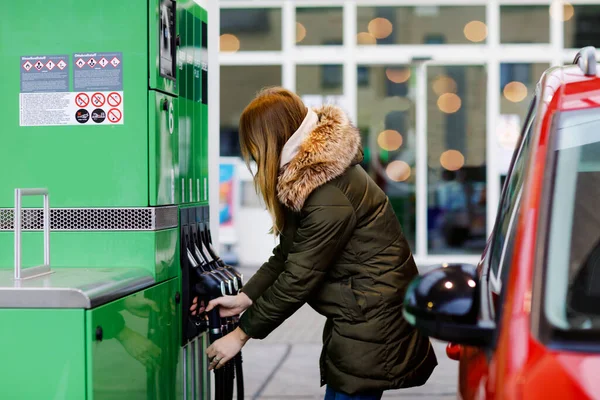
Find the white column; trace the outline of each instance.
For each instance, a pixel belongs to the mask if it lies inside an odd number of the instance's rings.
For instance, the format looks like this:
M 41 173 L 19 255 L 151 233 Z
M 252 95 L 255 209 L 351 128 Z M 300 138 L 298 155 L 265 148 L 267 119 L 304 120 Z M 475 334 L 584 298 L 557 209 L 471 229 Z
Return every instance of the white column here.
M 282 86 L 287 89 L 292 91 L 296 91 L 296 67 L 293 55 L 295 48 L 296 29 L 295 4 L 291 1 L 287 1 L 283 3 L 282 12 Z
M 486 7 L 486 20 L 488 28 L 487 47 L 488 47 L 487 82 L 486 133 L 486 162 L 487 166 L 486 173 L 487 186 L 486 187 L 487 201 L 486 224 L 488 237 L 492 231 L 495 221 L 500 194 L 500 180 L 496 154 L 497 143 L 496 132 L 497 121 L 500 111 L 500 100 L 499 96 L 500 78 L 499 45 L 500 45 L 500 7 L 497 0 L 490 0 Z
M 217 250 L 219 246 L 219 166 L 220 144 L 220 74 L 219 59 L 220 11 L 218 2 L 214 1 L 209 1 L 207 6 L 208 18 L 208 94 L 209 97 L 208 102 L 208 155 L 209 175 L 208 179 L 210 212 L 210 227 L 212 231 L 213 245 Z
M 552 0 L 551 5 L 552 9 L 550 21 L 550 39 L 552 50 L 552 66 L 563 65 L 564 32 L 564 0 Z
M 425 63 L 419 63 L 416 67 L 417 82 L 416 109 L 416 175 L 416 244 L 415 257 L 421 260 L 425 259 L 427 255 L 427 196 L 428 191 L 427 184 L 427 173 L 428 169 L 427 162 L 427 67 Z
M 345 57 L 343 67 L 343 92 L 345 100 L 344 106 L 352 121 L 357 125 L 357 74 L 356 51 L 356 2 L 352 0 L 344 3 L 343 10 L 343 44 Z

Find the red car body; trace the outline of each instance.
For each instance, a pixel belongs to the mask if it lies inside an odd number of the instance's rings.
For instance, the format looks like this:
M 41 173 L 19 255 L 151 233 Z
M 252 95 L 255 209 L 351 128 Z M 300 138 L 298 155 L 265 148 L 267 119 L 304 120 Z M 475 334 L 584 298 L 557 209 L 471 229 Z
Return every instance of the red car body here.
M 538 122 L 532 137 L 531 150 L 524 180 L 520 211 L 517 218 L 516 239 L 511 267 L 504 285 L 505 294 L 495 348 L 489 349 L 465 345 L 448 344 L 447 354 L 450 358 L 459 360 L 459 398 L 469 399 L 600 399 L 600 354 L 593 352 L 565 350 L 549 347 L 541 341 L 535 333 L 536 309 L 540 309 L 542 301 L 536 293 L 540 278 L 536 273 L 540 251 L 546 245 L 544 227 L 540 226 L 540 212 L 545 186 L 549 183 L 545 179 L 548 162 L 549 146 L 552 117 L 556 112 L 600 107 L 600 80 L 597 75 L 588 76 L 576 65 L 547 70 L 538 87 L 539 104 L 535 117 Z M 478 274 L 482 275 L 482 265 L 486 260 L 489 243 L 478 267 Z M 493 302 L 497 301 L 496 293 L 492 293 Z

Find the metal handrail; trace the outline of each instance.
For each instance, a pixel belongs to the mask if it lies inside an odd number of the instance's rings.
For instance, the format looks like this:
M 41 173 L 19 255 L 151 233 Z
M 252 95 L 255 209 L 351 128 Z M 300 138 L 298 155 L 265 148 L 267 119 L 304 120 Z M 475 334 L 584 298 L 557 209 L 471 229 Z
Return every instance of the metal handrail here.
M 51 273 L 50 264 L 50 216 L 49 195 L 47 189 L 37 189 L 15 189 L 14 233 L 14 280 L 20 280 L 47 274 Z M 44 264 L 40 266 L 25 268 L 22 267 L 22 196 L 44 196 L 43 214 L 44 250 Z

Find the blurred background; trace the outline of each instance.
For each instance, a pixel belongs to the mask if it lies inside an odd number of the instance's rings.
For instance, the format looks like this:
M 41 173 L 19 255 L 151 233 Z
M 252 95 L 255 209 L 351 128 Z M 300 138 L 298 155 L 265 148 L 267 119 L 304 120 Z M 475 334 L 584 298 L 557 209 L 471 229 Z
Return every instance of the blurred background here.
M 336 104 L 346 110 L 361 133 L 365 152 L 364 168 L 389 196 L 422 271 L 439 262 L 477 262 L 493 225 L 500 191 L 523 120 L 541 75 L 548 67 L 572 62 L 578 48 L 590 45 L 600 46 L 600 1 L 494 0 L 220 0 L 220 42 L 220 221 L 219 240 L 222 253 L 250 276 L 268 257 L 276 241 L 268 232 L 271 221 L 255 191 L 250 174 L 240 158 L 237 121 L 244 107 L 262 87 L 280 85 L 297 92 L 308 105 Z M 322 319 L 304 308 L 262 345 L 274 346 L 265 360 L 264 348 L 250 346 L 248 362 L 255 363 L 256 397 L 283 398 L 288 394 L 298 398 L 319 398 L 318 380 L 288 379 L 285 387 L 272 386 L 279 368 L 292 377 L 316 373 Z M 456 385 L 455 365 L 446 359 L 442 344 L 436 344 L 442 363 L 431 383 L 413 393 L 418 398 L 451 398 Z

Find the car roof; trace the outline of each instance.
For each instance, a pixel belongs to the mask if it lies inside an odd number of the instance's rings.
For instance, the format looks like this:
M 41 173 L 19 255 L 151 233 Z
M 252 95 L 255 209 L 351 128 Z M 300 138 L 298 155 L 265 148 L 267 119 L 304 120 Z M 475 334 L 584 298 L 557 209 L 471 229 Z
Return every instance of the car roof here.
M 596 60 L 596 51 L 592 46 L 581 50 L 578 54 L 573 64 L 549 68 L 542 76 L 538 85 L 538 92 L 542 97 L 542 102 L 549 104 L 555 99 L 555 106 L 551 108 L 557 111 L 564 111 L 600 107 L 600 68 Z M 581 62 L 582 57 L 586 59 L 586 62 Z

